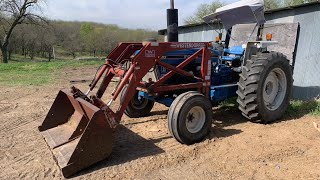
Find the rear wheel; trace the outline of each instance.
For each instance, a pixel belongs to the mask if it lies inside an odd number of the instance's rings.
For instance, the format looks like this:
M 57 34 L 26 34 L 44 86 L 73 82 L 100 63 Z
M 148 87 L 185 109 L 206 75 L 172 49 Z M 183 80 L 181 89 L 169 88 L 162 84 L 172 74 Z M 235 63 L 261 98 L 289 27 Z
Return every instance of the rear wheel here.
M 143 97 L 139 96 L 139 91 L 136 91 L 135 95 L 133 97 L 129 103 L 124 113 L 129 117 L 132 118 L 137 118 L 147 116 L 151 111 L 154 105 L 154 101 L 148 99 Z M 124 87 L 121 93 L 120 99 L 121 103 L 125 97 L 125 95 L 127 87 Z
M 281 53 L 272 52 L 270 53 L 261 53 L 252 56 L 252 57 L 243 68 L 238 85 L 239 87 L 237 92 L 238 96 L 237 102 L 239 103 L 239 108 L 244 116 L 250 120 L 256 122 L 269 123 L 279 119 L 282 117 L 289 105 L 293 79 L 292 78 L 292 69 L 287 58 Z
M 177 140 L 181 143 L 190 145 L 191 144 L 196 143 L 202 140 L 208 133 L 210 129 L 212 121 L 212 106 L 210 101 L 206 97 L 201 94 L 197 92 L 187 92 L 177 97 L 170 107 L 168 114 L 168 125 L 171 135 Z

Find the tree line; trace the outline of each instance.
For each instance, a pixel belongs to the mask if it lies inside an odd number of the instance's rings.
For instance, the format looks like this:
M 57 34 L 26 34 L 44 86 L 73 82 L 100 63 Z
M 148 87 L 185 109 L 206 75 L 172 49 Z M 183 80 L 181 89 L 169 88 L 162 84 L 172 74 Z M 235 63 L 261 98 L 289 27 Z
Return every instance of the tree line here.
M 48 58 L 50 60 L 54 57 L 54 49 L 58 47 L 63 56 L 71 56 L 75 59 L 77 55 L 89 54 L 91 56 L 95 56 L 100 55 L 105 56 L 120 42 L 140 42 L 148 38 L 160 39 L 156 31 L 140 29 L 128 29 L 119 27 L 116 25 L 109 25 L 87 22 L 77 22 L 55 21 L 45 19 L 41 14 L 41 7 L 45 4 L 45 0 L 0 0 L 0 37 L 1 61 L 6 64 L 13 54 L 18 54 L 33 59 L 37 56 Z
M 63 57 L 70 57 L 75 58 L 78 56 L 86 55 L 95 57 L 98 56 L 105 56 L 120 42 L 140 42 L 148 38 L 159 38 L 157 32 L 143 29 L 129 29 L 121 28 L 116 25 L 109 25 L 87 22 L 77 22 L 55 21 L 49 21 L 48 23 L 36 24 L 23 24 L 17 27 L 16 28 L 11 37 L 8 49 L 8 59 L 11 59 L 11 54 L 18 54 L 22 55 L 26 58 L 34 59 L 34 57 L 42 57 L 51 60 L 54 55 L 54 48 L 60 48 L 59 55 Z

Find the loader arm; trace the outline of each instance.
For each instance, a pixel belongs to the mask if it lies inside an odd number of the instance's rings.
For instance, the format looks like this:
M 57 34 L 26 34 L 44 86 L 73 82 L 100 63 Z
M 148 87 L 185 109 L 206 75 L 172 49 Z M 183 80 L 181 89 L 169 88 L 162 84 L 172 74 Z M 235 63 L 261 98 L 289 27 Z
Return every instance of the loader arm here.
M 209 71 L 211 71 L 210 64 L 211 51 L 208 48 L 211 43 L 159 43 L 149 42 L 142 47 L 137 44 L 126 44 L 118 46 L 106 60 L 105 67 L 100 70 L 97 77 L 93 82 L 98 82 L 103 74 L 105 75 L 96 95 L 97 99 L 101 99 L 111 81 L 114 76 L 120 77 L 121 80 L 118 86 L 112 94 L 112 98 L 107 105 L 108 106 L 117 99 L 124 86 L 128 84 L 124 100 L 116 112 L 114 119 L 119 123 L 124 112 L 130 101 L 134 95 L 137 89 L 145 89 L 145 91 L 157 93 L 179 89 L 190 89 L 195 88 L 205 95 L 209 95 L 210 77 Z M 199 50 L 176 67 L 167 64 L 160 61 L 165 52 L 180 50 L 186 49 L 187 48 L 199 48 Z M 143 77 L 156 65 L 158 65 L 170 70 L 167 74 L 157 81 L 147 87 L 146 84 L 141 82 Z M 174 85 L 164 85 L 165 80 L 167 80 L 175 74 L 178 74 L 186 76 L 192 76 L 198 80 L 198 83 L 194 83 Z M 199 56 L 202 56 L 201 77 L 196 77 L 189 73 L 183 70 L 183 68 Z M 137 49 L 140 52 L 133 57 L 130 62 L 130 68 L 126 71 L 122 69 L 116 64 L 130 57 Z M 121 54 L 121 58 L 117 58 L 115 62 L 108 58 L 112 58 L 113 54 Z M 97 83 L 95 83 L 90 87 L 93 89 Z M 123 53 L 119 53 L 118 51 L 123 51 Z M 111 110 L 107 108 L 109 112 Z

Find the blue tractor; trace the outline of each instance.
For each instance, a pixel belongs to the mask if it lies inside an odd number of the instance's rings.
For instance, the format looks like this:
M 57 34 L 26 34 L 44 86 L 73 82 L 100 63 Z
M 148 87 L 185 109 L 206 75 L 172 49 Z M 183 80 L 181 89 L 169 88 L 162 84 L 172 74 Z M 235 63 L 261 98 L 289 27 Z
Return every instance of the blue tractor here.
M 249 41 L 243 45 L 226 48 L 219 36 L 215 42 L 158 42 L 154 41 L 141 43 L 120 43 L 108 56 L 105 62 L 98 70 L 89 90 L 85 93 L 74 87 L 69 90 L 61 90 L 39 129 L 52 152 L 65 177 L 72 175 L 80 170 L 106 158 L 111 154 L 114 137 L 114 133 L 119 125 L 123 114 L 135 118 L 149 115 L 156 101 L 169 107 L 168 116 L 168 128 L 173 137 L 181 143 L 189 145 L 203 140 L 210 130 L 213 117 L 212 105 L 232 97 L 236 97 L 243 116 L 254 122 L 268 123 L 280 118 L 288 108 L 292 86 L 292 68 L 287 57 L 281 53 L 268 51 L 268 46 L 276 44 L 269 33 L 265 41 L 261 40 L 261 36 L 257 35 L 258 41 Z M 245 0 L 218 9 L 215 13 L 204 18 L 207 22 L 218 18 L 222 21 L 226 30 L 236 24 L 254 22 L 260 33 L 263 29 L 264 20 L 263 11 L 263 2 L 259 0 Z M 101 100 L 105 92 L 109 93 L 110 100 L 106 103 Z M 113 90 L 107 90 L 114 77 L 118 77 L 118 83 L 110 85 Z M 113 102 L 120 97 L 120 105 L 116 107 L 112 106 Z M 96 93 L 91 93 L 101 79 L 103 79 Z

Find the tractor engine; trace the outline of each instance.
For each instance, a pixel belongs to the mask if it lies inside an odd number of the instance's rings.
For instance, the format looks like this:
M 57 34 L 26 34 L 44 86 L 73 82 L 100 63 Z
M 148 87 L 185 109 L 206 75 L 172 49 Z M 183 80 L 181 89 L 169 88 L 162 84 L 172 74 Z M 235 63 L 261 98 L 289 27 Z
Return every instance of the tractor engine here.
M 239 77 L 237 72 L 233 69 L 240 67 L 242 65 L 239 63 L 233 63 L 235 62 L 230 63 L 226 61 L 223 61 L 219 63 L 219 59 L 217 55 L 213 54 L 211 61 L 211 85 L 216 86 L 237 82 Z M 183 50 L 171 52 L 166 53 L 162 58 L 161 61 L 176 67 L 178 65 L 186 59 L 200 49 L 190 49 L 188 50 Z M 146 83 L 151 80 L 154 81 L 159 79 L 165 75 L 169 70 L 159 66 L 157 66 L 149 72 L 143 79 Z M 201 57 L 199 57 L 182 69 L 189 72 L 198 77 L 200 76 L 201 61 Z M 182 82 L 189 83 L 191 81 L 195 81 L 195 79 L 182 76 L 176 75 L 166 81 L 166 84 L 181 84 Z

